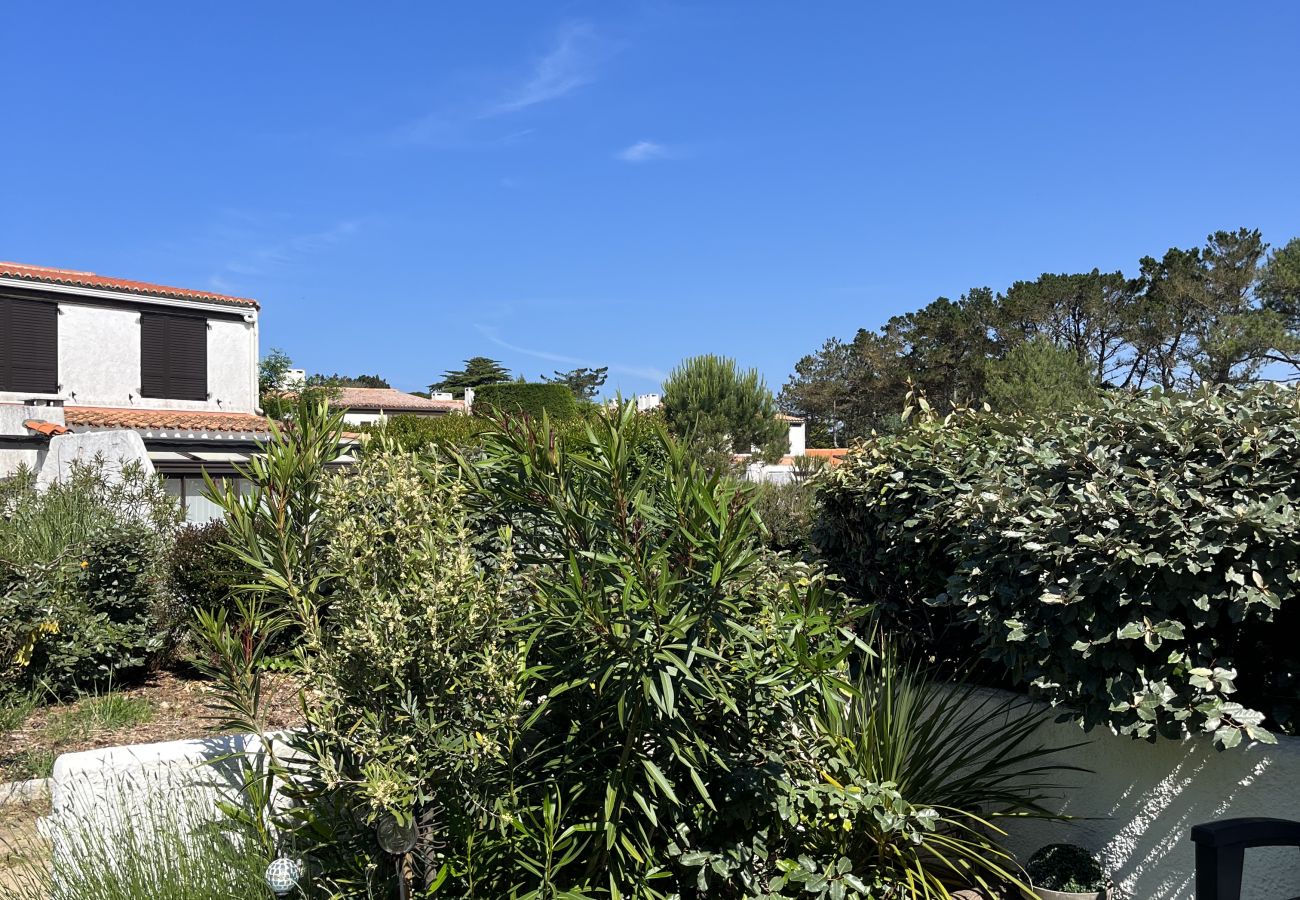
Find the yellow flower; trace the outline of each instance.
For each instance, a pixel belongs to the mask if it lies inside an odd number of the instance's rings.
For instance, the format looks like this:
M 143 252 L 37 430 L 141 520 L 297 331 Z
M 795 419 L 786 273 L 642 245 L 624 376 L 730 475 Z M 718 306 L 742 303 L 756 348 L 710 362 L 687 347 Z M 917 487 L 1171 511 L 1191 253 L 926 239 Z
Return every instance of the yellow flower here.
M 83 560 L 82 562 L 81 560 L 80 566 L 83 570 L 89 567 L 89 563 L 87 560 Z

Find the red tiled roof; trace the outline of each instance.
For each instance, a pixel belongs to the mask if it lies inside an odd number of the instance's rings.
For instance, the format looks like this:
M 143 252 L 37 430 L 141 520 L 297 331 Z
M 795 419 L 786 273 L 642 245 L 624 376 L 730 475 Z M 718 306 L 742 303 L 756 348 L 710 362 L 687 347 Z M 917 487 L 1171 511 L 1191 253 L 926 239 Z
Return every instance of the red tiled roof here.
M 403 392 L 390 388 L 361 388 L 350 387 L 338 389 L 337 395 L 331 398 L 330 405 L 335 408 L 366 409 L 419 412 L 449 411 L 463 411 L 465 407 L 463 400 L 443 400 L 426 398 Z
M 268 419 L 254 414 L 215 412 L 66 406 L 64 410 L 65 423 L 70 426 L 176 431 L 213 431 L 269 433 L 270 428 Z
M 209 301 L 255 308 L 259 308 L 258 302 L 252 299 L 131 280 L 106 277 L 90 272 L 6 262 L 0 262 L 0 277 L 16 278 L 40 283 L 61 284 L 92 288 L 100 288 L 175 299 Z

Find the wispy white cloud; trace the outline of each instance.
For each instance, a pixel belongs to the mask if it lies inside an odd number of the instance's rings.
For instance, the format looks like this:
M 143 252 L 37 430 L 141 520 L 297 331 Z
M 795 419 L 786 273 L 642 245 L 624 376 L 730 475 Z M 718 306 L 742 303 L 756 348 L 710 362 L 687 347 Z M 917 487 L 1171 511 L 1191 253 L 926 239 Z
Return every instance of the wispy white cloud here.
M 612 372 L 655 382 L 662 382 L 667 374 L 660 369 L 614 362 L 599 362 L 582 358 L 519 346 L 502 339 L 494 327 L 476 323 L 476 328 L 493 344 L 513 352 L 556 363 L 573 366 L 594 367 L 604 365 Z
M 519 85 L 506 93 L 502 99 L 488 107 L 483 113 L 484 117 L 511 113 L 561 98 L 594 80 L 597 65 L 609 51 L 609 46 L 590 22 L 573 22 L 562 27 L 557 34 L 550 49 L 536 61 L 529 76 Z
M 267 239 L 263 230 L 236 229 L 241 243 L 248 245 L 243 251 L 233 255 L 215 272 L 209 275 L 208 283 L 212 290 L 231 292 L 241 290 L 241 279 L 266 278 L 307 258 L 340 244 L 358 233 L 362 227 L 361 219 L 348 219 L 339 221 L 323 229 Z M 225 240 L 236 239 L 230 229 L 219 229 L 225 232 Z
M 560 99 L 597 79 L 601 66 L 617 49 L 616 44 L 600 33 L 591 22 L 577 21 L 564 25 L 555 32 L 546 51 L 529 65 L 524 72 L 498 77 L 495 87 L 487 87 L 481 83 L 472 88 L 441 92 L 451 98 L 431 111 L 402 124 L 389 135 L 389 142 L 401 145 L 413 145 L 448 150 L 476 150 L 507 146 L 527 139 L 533 132 L 531 128 L 493 135 L 491 121 Z
M 642 140 L 625 147 L 615 155 L 618 159 L 631 163 L 641 163 L 674 158 L 676 154 L 665 145 L 650 140 Z
M 230 273 L 248 276 L 266 274 L 270 269 L 292 262 L 297 259 L 323 250 L 337 244 L 356 233 L 361 225 L 355 220 L 343 220 L 323 230 L 293 235 L 257 249 L 226 263 L 224 270 Z

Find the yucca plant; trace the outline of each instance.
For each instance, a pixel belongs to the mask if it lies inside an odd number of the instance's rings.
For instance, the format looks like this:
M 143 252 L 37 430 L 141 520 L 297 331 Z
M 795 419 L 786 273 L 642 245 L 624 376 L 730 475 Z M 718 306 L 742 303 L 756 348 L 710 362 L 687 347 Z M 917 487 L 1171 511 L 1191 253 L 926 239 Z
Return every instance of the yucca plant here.
M 1023 698 L 936 677 L 919 662 L 905 658 L 893 642 L 881 638 L 874 653 L 858 655 L 853 690 L 846 695 L 828 693 L 813 725 L 827 755 L 827 770 L 822 774 L 831 794 L 855 795 L 851 815 L 866 794 L 883 798 L 868 806 L 869 816 L 852 814 L 852 827 L 822 829 L 834 846 L 822 851 L 852 861 L 852 870 L 871 874 L 888 897 L 948 898 L 958 888 L 976 886 L 989 890 L 1005 884 L 1028 889 L 1012 854 L 1002 844 L 998 819 L 1009 816 L 1055 817 L 1046 801 L 1064 773 L 1085 771 L 1053 760 L 1054 755 L 1071 747 L 1046 745 L 1036 734 L 1048 717 L 1042 708 Z M 841 796 L 826 805 L 835 809 L 846 801 Z

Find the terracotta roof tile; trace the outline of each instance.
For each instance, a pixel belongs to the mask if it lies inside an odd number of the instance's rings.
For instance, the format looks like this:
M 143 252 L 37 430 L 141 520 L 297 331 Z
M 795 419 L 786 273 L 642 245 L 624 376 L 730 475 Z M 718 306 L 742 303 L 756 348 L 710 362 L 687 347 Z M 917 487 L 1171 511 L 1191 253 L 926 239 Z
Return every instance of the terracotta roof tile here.
M 176 299 L 208 301 L 255 308 L 259 308 L 258 302 L 253 299 L 103 276 L 90 272 L 6 262 L 0 262 L 0 276 L 21 279 L 34 282 L 116 290 L 132 293 Z
M 63 425 L 56 423 L 43 420 L 27 419 L 23 424 L 25 428 L 48 437 L 69 433 L 69 429 Z
M 67 406 L 64 409 L 65 422 L 70 426 L 135 429 L 139 430 L 248 432 L 266 434 L 270 431 L 269 421 L 265 417 L 244 413 L 237 413 Z
M 330 405 L 337 408 L 375 409 L 417 412 L 423 411 L 430 412 L 439 411 L 444 412 L 463 411 L 465 407 L 463 400 L 443 400 L 426 398 L 403 392 L 390 388 L 360 388 L 350 387 L 339 389 L 337 395 L 331 399 Z

